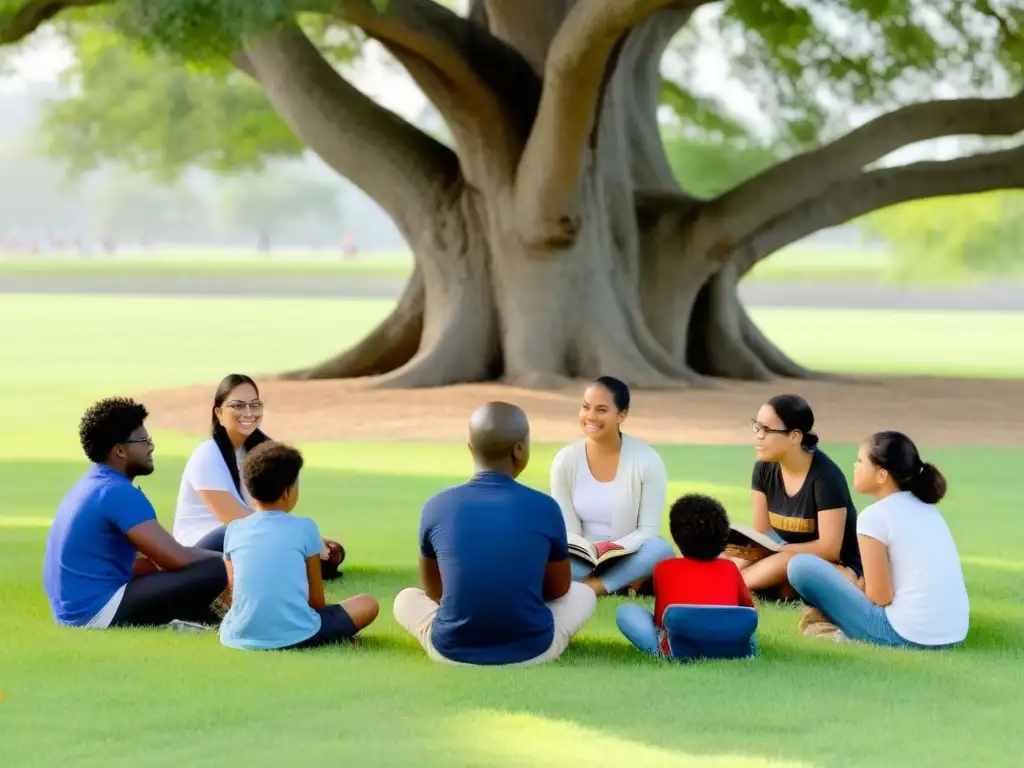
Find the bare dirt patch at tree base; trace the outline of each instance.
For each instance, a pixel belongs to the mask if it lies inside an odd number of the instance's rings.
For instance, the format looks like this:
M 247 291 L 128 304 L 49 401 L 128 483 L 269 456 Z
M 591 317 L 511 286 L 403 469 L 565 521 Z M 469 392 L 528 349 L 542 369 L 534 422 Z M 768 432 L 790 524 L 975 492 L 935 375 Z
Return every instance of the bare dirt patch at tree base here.
M 747 444 L 751 439 L 749 420 L 766 399 L 778 393 L 795 392 L 807 398 L 816 414 L 816 430 L 825 441 L 856 442 L 876 430 L 895 429 L 907 432 L 923 447 L 968 445 L 1011 446 L 1024 444 L 1024 381 L 927 378 L 914 377 L 832 382 L 816 381 L 720 382 L 718 388 L 635 392 L 626 430 L 636 437 L 660 444 Z M 267 380 L 260 383 L 261 395 L 267 405 L 263 428 L 276 439 L 295 442 L 465 441 L 468 418 L 474 409 L 488 400 L 505 400 L 523 407 L 530 419 L 534 442 L 567 442 L 580 437 L 577 416 L 585 381 L 561 391 L 534 391 L 489 383 L 409 390 L 373 389 L 358 381 L 316 381 L 304 382 Z M 208 385 L 137 393 L 150 410 L 149 427 L 201 434 L 209 430 L 209 416 L 215 381 Z

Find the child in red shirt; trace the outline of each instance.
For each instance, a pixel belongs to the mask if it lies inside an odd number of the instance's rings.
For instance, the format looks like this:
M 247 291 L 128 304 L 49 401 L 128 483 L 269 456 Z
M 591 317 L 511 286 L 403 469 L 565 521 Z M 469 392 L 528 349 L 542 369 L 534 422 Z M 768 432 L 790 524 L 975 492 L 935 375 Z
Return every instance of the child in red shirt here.
M 618 628 L 639 649 L 656 656 L 669 656 L 669 649 L 663 622 L 664 609 L 672 604 L 754 607 L 753 599 L 737 566 L 729 559 L 721 558 L 730 532 L 730 524 L 726 510 L 716 499 L 700 494 L 688 494 L 674 501 L 670 511 L 670 532 L 683 557 L 662 561 L 655 566 L 653 574 L 655 605 L 653 615 L 636 604 L 621 605 L 616 616 Z

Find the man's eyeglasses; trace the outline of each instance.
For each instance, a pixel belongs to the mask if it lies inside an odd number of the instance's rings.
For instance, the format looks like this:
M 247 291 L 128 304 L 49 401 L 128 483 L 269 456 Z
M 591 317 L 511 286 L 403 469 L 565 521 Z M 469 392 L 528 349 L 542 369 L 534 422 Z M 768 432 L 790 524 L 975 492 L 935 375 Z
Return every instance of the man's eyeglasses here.
M 753 433 L 757 436 L 763 436 L 769 434 L 788 434 L 793 430 L 787 429 L 781 429 L 771 428 L 759 423 L 756 419 L 750 419 L 750 423 Z
M 144 438 L 132 439 L 122 441 L 126 444 L 143 443 L 151 445 L 154 445 L 153 437 L 148 436 Z

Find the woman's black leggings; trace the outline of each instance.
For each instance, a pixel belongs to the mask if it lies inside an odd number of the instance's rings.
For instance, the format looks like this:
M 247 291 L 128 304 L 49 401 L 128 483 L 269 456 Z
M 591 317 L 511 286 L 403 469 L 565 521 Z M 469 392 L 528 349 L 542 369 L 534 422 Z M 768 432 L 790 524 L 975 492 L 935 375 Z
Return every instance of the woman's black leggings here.
M 121 602 L 111 622 L 110 627 L 143 626 L 159 626 L 167 624 L 174 620 L 181 620 L 215 625 L 220 623 L 220 618 L 210 608 L 211 604 L 227 587 L 227 574 L 225 565 L 221 557 L 202 560 L 177 571 L 163 571 L 134 578 L 127 585 Z
M 199 549 L 204 549 L 220 553 L 222 553 L 223 549 L 226 530 L 227 525 L 221 525 L 207 534 L 192 546 Z

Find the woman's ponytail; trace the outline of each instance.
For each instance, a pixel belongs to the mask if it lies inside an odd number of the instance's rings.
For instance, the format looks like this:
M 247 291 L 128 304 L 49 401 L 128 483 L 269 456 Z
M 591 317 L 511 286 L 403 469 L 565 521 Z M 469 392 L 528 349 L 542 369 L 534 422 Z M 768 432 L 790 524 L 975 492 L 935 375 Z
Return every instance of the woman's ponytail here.
M 886 431 L 873 434 L 868 442 L 869 456 L 874 465 L 887 471 L 901 491 L 908 491 L 925 504 L 936 504 L 943 499 L 947 491 L 947 482 L 945 477 L 933 464 L 922 461 L 916 446 L 905 434 L 895 431 Z
M 920 465 L 918 472 L 906 482 L 906 487 L 901 489 L 909 491 L 922 502 L 935 505 L 944 498 L 947 490 L 947 482 L 944 476 L 933 464 L 925 462 Z

